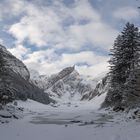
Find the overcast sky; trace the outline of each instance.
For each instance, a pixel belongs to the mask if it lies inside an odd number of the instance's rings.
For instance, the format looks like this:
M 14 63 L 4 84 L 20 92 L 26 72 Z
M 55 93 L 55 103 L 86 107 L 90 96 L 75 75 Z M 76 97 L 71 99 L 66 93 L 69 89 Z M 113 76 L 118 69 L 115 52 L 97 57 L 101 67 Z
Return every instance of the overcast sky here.
M 76 69 L 82 74 L 90 75 L 95 76 L 100 73 L 106 71 L 108 63 L 107 64 L 109 50 L 113 44 L 114 40 L 125 24 L 128 21 L 133 23 L 140 28 L 140 10 L 136 7 L 140 4 L 140 0 L 0 0 L 0 42 L 6 46 L 11 53 L 21 60 L 26 64 L 28 68 L 37 70 L 42 74 L 50 74 L 55 73 L 68 66 L 76 65 Z

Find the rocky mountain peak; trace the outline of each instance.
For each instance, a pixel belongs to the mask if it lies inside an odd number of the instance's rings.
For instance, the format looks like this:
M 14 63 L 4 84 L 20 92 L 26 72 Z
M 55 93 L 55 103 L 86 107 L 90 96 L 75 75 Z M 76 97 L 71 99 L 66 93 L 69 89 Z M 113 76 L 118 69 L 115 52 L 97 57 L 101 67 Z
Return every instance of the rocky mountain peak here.
M 57 74 L 51 76 L 48 80 L 46 88 L 47 89 L 54 85 L 54 84 L 65 77 L 69 75 L 75 70 L 75 66 L 71 67 L 68 67 L 64 69 Z
M 50 76 L 49 77 L 45 75 L 43 77 L 41 76 L 37 76 L 39 77 L 32 76 L 35 78 L 31 79 L 34 84 L 40 88 L 41 88 L 46 92 L 48 93 L 50 97 L 57 101 L 66 101 L 80 100 L 84 98 L 82 97 L 86 95 L 89 97 L 85 98 L 88 100 L 93 92 L 96 85 L 99 80 L 103 78 L 102 77 L 93 79 L 91 78 L 89 79 L 88 77 L 81 75 L 76 71 L 75 66 L 70 66 L 72 67 L 67 67 L 63 69 L 63 70 L 58 73 L 54 74 Z
M 59 72 L 58 75 L 61 79 L 62 78 L 70 74 L 75 70 L 75 66 L 71 67 L 68 67 Z

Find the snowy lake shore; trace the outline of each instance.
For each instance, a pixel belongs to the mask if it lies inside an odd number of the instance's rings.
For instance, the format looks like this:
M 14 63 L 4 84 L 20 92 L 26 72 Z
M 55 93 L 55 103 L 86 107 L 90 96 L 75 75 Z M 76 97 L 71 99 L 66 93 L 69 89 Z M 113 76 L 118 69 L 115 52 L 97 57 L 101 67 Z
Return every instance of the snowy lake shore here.
M 128 119 L 124 113 L 113 113 L 108 111 L 102 110 L 98 110 L 92 107 L 92 103 L 78 103 L 67 104 L 67 103 L 60 105 L 54 107 L 41 104 L 31 100 L 25 102 L 19 101 L 18 104 L 19 107 L 23 107 L 24 109 L 23 117 L 19 119 L 15 119 L 9 122 L 10 123 L 5 123 L 0 125 L 0 139 L 3 140 L 105 140 L 140 140 L 140 135 L 139 131 L 140 127 L 140 122 L 135 120 Z

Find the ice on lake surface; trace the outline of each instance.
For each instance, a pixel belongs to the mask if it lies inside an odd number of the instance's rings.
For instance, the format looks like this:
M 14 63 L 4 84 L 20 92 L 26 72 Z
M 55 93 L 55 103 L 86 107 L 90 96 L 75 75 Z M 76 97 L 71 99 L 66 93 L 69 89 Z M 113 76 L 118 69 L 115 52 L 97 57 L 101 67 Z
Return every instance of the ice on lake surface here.
M 45 114 L 49 114 L 47 112 L 43 114 L 38 114 L 35 116 L 33 116 L 31 121 L 29 122 L 31 123 L 40 125 L 38 124 L 48 124 L 63 125 L 67 126 L 69 124 L 77 124 L 79 126 L 90 125 L 99 126 L 103 126 L 103 124 L 107 124 L 111 122 L 113 122 L 113 115 L 109 115 L 104 113 L 91 112 L 82 111 L 78 112 L 74 112 L 76 113 L 70 112 L 71 113 L 66 112 L 65 114 L 65 112 L 61 112 L 51 113 L 48 115 Z

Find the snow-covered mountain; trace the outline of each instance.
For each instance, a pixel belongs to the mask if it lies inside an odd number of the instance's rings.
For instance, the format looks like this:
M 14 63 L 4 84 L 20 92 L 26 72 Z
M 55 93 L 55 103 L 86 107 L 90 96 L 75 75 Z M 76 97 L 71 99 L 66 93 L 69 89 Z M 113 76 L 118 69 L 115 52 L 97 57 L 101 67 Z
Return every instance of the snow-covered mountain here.
M 94 90 L 90 92 L 90 93 L 83 96 L 82 100 L 88 100 L 86 99 L 91 100 L 96 96 L 99 96 L 103 94 L 106 94 L 109 89 L 110 85 L 109 87 L 109 78 L 110 77 L 106 76 L 102 78 L 97 84 Z
M 0 45 L 0 83 L 0 102 L 2 101 L 3 95 L 7 95 L 10 100 L 19 99 L 25 100 L 28 98 L 47 104 L 51 101 L 49 98 L 47 92 L 45 95 L 43 91 L 44 90 L 42 90 L 29 81 L 30 77 L 30 76 L 29 72 L 27 68 L 23 63 L 23 62 L 18 59 L 9 52 L 4 46 Z
M 93 97 L 95 96 L 90 94 L 95 94 L 94 91 L 95 88 L 97 83 L 103 78 L 105 74 L 99 75 L 99 77 L 93 78 L 92 78 L 88 76 L 83 76 L 81 75 L 76 71 L 74 66 L 72 67 L 68 67 L 64 69 L 58 73 L 51 76 L 50 77 L 45 75 L 40 75 L 36 72 L 31 70 L 31 81 L 37 86 L 42 89 L 49 94 L 49 96 L 55 100 L 60 101 L 64 101 L 83 100 L 85 99 L 86 100 L 90 99 L 92 95 Z
M 44 75 L 39 75 L 39 73 L 34 70 L 30 70 L 30 74 L 26 66 L 18 59 L 9 52 L 5 47 L 0 45 L 0 63 L 1 67 L 0 72 L 1 76 L 0 77 L 1 82 L 0 83 L 0 96 L 7 94 L 10 97 L 14 97 L 14 99 L 20 99 L 25 100 L 28 98 L 44 103 L 48 103 L 52 100 L 48 97 L 50 97 L 56 101 L 61 101 L 66 102 L 73 101 L 90 100 L 96 96 L 96 95 L 100 95 L 101 90 L 100 85 L 101 87 L 102 83 L 96 84 L 104 77 L 104 73 L 95 78 L 93 78 L 90 76 L 83 76 L 79 74 L 76 70 L 74 66 L 72 67 L 68 67 L 57 73 L 50 76 Z M 104 89 L 102 89 L 103 91 L 104 93 Z

